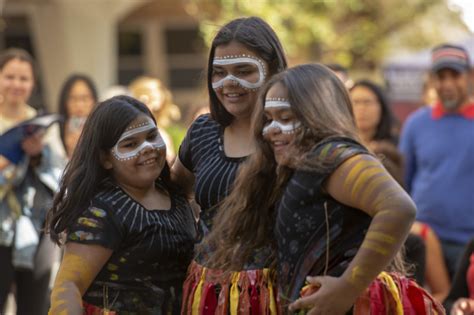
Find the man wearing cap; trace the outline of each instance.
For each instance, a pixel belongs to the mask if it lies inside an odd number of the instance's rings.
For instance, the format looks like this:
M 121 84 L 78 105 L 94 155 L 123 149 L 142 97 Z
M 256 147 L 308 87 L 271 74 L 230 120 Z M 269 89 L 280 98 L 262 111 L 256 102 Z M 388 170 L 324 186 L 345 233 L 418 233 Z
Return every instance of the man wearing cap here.
M 417 219 L 430 225 L 441 240 L 443 252 L 451 278 L 455 271 L 457 261 L 462 254 L 464 246 L 474 235 L 474 104 L 470 95 L 473 83 L 468 54 L 464 48 L 458 46 L 444 44 L 433 49 L 431 74 L 434 86 L 438 94 L 439 102 L 433 107 L 427 106 L 418 110 L 407 119 L 400 140 L 400 149 L 405 157 L 405 177 L 407 188 L 418 208 Z

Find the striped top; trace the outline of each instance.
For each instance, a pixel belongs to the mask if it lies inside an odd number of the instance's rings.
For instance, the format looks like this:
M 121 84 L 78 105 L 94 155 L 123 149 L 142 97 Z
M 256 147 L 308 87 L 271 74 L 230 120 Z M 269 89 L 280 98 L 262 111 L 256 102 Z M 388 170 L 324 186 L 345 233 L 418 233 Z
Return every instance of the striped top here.
M 200 217 L 204 234 L 208 233 L 212 226 L 212 220 L 217 210 L 217 206 L 229 193 L 235 179 L 237 170 L 241 162 L 245 160 L 245 157 L 235 158 L 226 156 L 224 150 L 223 134 L 224 128 L 218 123 L 211 118 L 209 114 L 198 116 L 189 129 L 186 136 L 181 145 L 179 151 L 179 159 L 184 166 L 195 175 L 195 199 L 201 207 L 201 212 Z
M 96 244 L 113 250 L 112 255 L 82 297 L 87 303 L 100 307 L 107 303 L 113 311 L 138 314 L 158 314 L 179 313 L 181 292 L 187 268 L 193 256 L 193 248 L 196 234 L 192 211 L 187 201 L 183 196 L 171 195 L 171 208 L 166 210 L 147 210 L 117 185 L 108 181 L 105 188 L 93 198 L 89 207 L 83 211 L 73 226 L 68 229 L 68 241 L 84 244 Z M 106 298 L 104 292 L 108 293 Z

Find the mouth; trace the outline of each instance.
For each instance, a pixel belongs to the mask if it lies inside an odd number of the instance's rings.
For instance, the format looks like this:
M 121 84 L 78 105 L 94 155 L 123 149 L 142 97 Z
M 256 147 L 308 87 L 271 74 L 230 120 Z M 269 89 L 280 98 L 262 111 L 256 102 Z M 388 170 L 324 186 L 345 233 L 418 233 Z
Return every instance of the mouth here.
M 290 143 L 287 141 L 283 141 L 280 140 L 276 141 L 272 141 L 272 146 L 275 153 L 279 153 L 283 151 L 288 145 Z
M 140 166 L 146 166 L 153 165 L 157 164 L 158 160 L 158 158 L 156 157 L 152 157 L 154 158 L 149 158 L 137 164 Z
M 224 96 L 227 101 L 232 102 L 236 102 L 240 100 L 246 93 L 238 93 L 232 92 L 234 93 L 224 93 Z

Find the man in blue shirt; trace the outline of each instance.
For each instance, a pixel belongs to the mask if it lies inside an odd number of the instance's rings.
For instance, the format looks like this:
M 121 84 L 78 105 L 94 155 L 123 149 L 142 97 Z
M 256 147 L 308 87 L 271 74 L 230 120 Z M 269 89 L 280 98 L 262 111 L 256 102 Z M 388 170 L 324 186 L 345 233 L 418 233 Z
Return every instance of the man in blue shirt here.
M 474 103 L 470 97 L 473 82 L 468 53 L 463 47 L 445 44 L 434 48 L 432 52 L 432 80 L 440 101 L 432 108 L 427 106 L 418 110 L 408 118 L 403 129 L 400 141 L 400 149 L 405 158 L 405 177 L 407 188 L 418 208 L 417 219 L 431 226 L 441 240 L 444 255 L 450 275 L 454 274 L 457 261 L 462 254 L 464 246 L 474 235 Z

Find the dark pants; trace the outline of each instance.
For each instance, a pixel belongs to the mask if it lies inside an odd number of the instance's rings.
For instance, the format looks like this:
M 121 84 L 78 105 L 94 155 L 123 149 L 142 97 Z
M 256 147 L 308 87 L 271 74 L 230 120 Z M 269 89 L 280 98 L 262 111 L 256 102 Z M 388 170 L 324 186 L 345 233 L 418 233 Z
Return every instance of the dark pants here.
M 449 273 L 450 279 L 454 279 L 453 278 L 458 267 L 459 262 L 464 252 L 466 244 L 461 243 L 457 243 L 449 241 L 440 240 L 441 244 L 446 265 Z
M 35 259 L 35 266 L 34 270 L 23 270 L 15 269 L 12 263 L 12 248 L 8 247 L 0 246 L 0 315 L 5 312 L 7 298 L 13 283 L 16 285 L 16 293 L 17 315 L 46 314 L 49 307 L 49 285 L 51 273 L 51 269 L 55 256 L 55 247 L 48 237 L 42 237 L 38 249 Z

